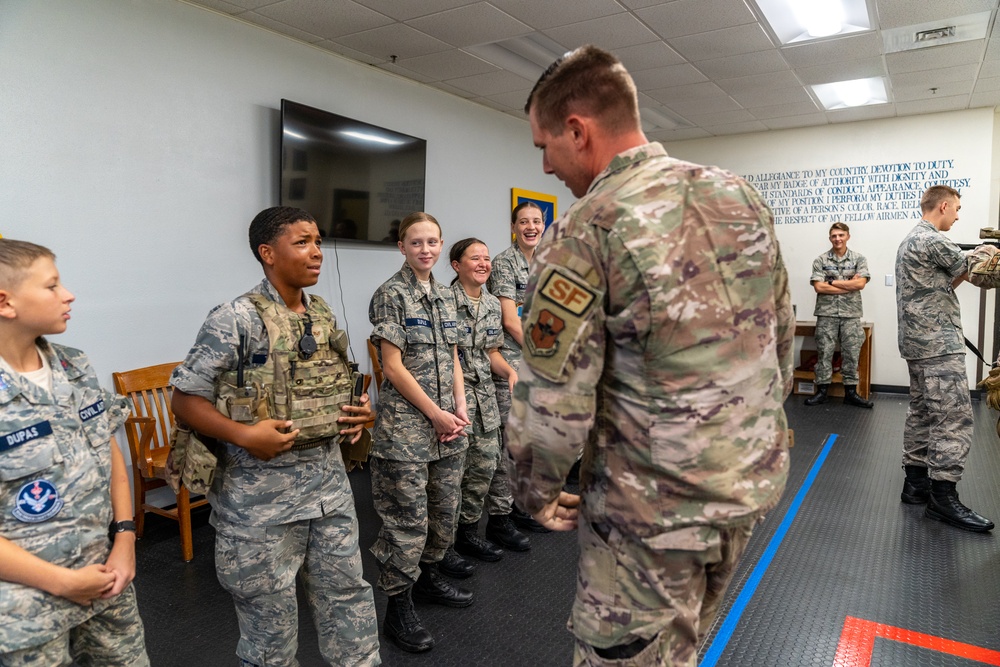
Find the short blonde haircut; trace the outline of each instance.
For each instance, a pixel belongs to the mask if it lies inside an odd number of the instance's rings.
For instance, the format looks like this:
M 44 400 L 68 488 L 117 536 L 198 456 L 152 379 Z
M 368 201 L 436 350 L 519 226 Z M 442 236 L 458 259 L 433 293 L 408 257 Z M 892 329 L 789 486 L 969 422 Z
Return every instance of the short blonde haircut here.
M 404 242 L 406 233 L 410 227 L 420 222 L 430 222 L 437 226 L 439 231 L 439 235 L 441 235 L 441 227 L 437 220 L 431 215 L 425 212 L 414 212 L 405 217 L 399 225 L 398 238 L 400 242 Z
M 940 203 L 946 199 L 954 197 L 960 199 L 961 195 L 957 190 L 946 185 L 935 185 L 927 189 L 922 196 L 920 204 L 922 213 L 926 213 L 932 211 L 937 208 Z
M 29 242 L 12 239 L 0 238 L 0 289 L 14 289 L 23 281 L 28 270 L 38 259 L 43 258 L 55 259 L 55 254 L 46 247 Z

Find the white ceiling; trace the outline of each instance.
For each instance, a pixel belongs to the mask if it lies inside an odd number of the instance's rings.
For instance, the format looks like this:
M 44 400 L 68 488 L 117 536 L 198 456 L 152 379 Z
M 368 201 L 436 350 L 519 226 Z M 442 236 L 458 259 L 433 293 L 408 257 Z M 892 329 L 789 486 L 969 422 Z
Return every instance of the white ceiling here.
M 536 49 L 540 43 L 556 54 L 590 43 L 612 51 L 622 60 L 635 79 L 646 118 L 647 135 L 653 140 L 675 140 L 1000 105 L 1000 35 L 992 37 L 999 0 L 868 0 L 868 11 L 876 29 L 799 45 L 781 46 L 752 0 L 190 0 L 188 1 L 522 118 L 522 107 L 537 77 L 552 58 Z M 963 23 L 951 19 L 986 12 L 985 37 L 896 53 L 885 53 L 883 32 L 903 28 L 906 35 L 928 28 Z M 823 112 L 808 85 L 882 75 L 888 83 L 889 103 Z

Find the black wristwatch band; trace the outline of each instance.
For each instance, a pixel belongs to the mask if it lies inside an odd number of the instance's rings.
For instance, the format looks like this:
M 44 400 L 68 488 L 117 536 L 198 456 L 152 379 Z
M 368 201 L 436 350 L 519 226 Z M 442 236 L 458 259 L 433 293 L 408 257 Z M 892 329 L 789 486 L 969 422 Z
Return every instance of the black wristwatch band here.
M 831 286 L 833 286 L 834 279 L 833 278 L 829 278 L 827 281 L 827 284 Z
M 136 525 L 133 521 L 128 520 L 124 521 L 112 521 L 109 526 L 109 538 L 113 543 L 115 534 L 125 532 L 136 532 Z

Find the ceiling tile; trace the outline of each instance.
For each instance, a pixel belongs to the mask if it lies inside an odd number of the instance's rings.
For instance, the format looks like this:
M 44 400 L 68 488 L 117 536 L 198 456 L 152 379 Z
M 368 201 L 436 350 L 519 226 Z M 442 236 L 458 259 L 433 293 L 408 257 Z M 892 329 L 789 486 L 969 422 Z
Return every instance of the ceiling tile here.
M 849 122 L 890 117 L 897 115 L 894 105 L 890 104 L 878 104 L 839 110 L 828 111 L 826 115 L 830 122 Z
M 246 10 L 253 10 L 270 4 L 274 4 L 276 0 L 225 0 L 224 4 L 234 5 Z M 217 3 L 219 0 L 193 0 L 198 4 L 207 6 L 211 6 Z
M 973 81 L 958 81 L 956 82 L 947 82 L 934 87 L 928 87 L 923 85 L 911 86 L 894 86 L 892 90 L 892 98 L 896 103 L 921 99 L 930 99 L 936 97 L 945 97 L 957 95 L 968 95 L 972 93 Z M 936 92 L 930 89 L 936 87 Z
M 740 77 L 787 70 L 788 66 L 780 56 L 777 49 L 742 55 L 702 61 L 695 63 L 696 67 L 710 79 L 722 79 Z
M 712 126 L 706 126 L 707 130 L 716 136 L 749 133 L 767 131 L 768 127 L 760 121 L 754 120 L 745 122 Z
M 716 83 L 724 90 L 731 93 L 756 91 L 760 90 L 788 88 L 801 85 L 793 71 L 786 69 L 784 70 L 734 78 L 725 78 L 715 79 Z
M 535 32 L 531 27 L 512 17 L 486 2 L 473 4 L 406 21 L 409 25 L 425 33 L 458 47 L 462 47 L 495 42 Z
M 688 99 L 677 97 L 670 99 L 664 99 L 661 101 L 673 111 L 687 117 L 730 111 L 742 110 L 739 104 L 729 96 L 717 97 L 694 99 Z
M 802 127 L 822 125 L 826 124 L 826 116 L 822 113 L 808 114 L 773 118 L 761 120 L 771 130 L 788 129 Z
M 870 77 L 885 76 L 886 74 L 882 59 L 877 57 L 838 63 L 829 63 L 829 64 L 797 69 L 797 74 L 803 83 L 809 85 L 851 80 Z
M 388 59 L 382 58 L 375 58 L 366 54 L 359 52 L 329 40 L 324 40 L 313 45 L 318 47 L 356 61 L 368 64 L 378 64 L 382 62 L 387 62 Z
M 449 51 L 400 60 L 399 65 L 420 73 L 435 80 L 445 80 L 484 74 L 501 71 L 498 67 L 486 62 L 481 59 L 457 49 Z
M 1000 61 L 989 61 L 983 63 L 978 73 L 978 77 L 984 77 L 988 78 L 998 76 L 1000 76 Z
M 622 4 L 630 9 L 638 9 L 663 4 L 664 0 L 620 0 L 621 4 Z
M 989 39 L 985 56 L 985 60 L 989 61 L 996 60 L 1000 60 L 1000 37 L 994 37 L 996 38 Z
M 450 45 L 427 35 L 405 24 L 395 23 L 386 26 L 341 37 L 334 41 L 355 50 L 384 59 L 390 59 L 394 55 L 400 60 L 453 49 Z
M 649 91 L 648 95 L 657 101 L 688 100 L 712 98 L 726 98 L 730 96 L 713 82 L 702 82 L 698 83 L 671 87 Z
M 747 24 L 743 25 L 680 37 L 668 39 L 669 45 L 690 61 L 696 61 L 768 50 L 775 46 L 759 24 Z
M 976 82 L 974 92 L 977 93 L 988 92 L 1000 90 L 1000 77 L 982 78 L 981 76 Z
M 398 63 L 384 62 L 378 65 L 379 68 L 420 83 L 430 83 L 435 79 L 423 75 L 414 71 L 401 66 Z
M 890 0 L 878 0 L 878 10 L 879 28 L 888 29 L 942 20 L 944 24 L 948 18 L 997 9 L 997 0 L 954 0 L 940 1 Z
M 756 120 L 750 112 L 742 109 L 725 111 L 713 112 L 694 114 L 682 114 L 697 121 L 697 124 L 706 127 L 744 122 L 748 122 Z
M 658 41 L 612 50 L 612 52 L 618 58 L 632 74 L 643 70 L 683 63 L 686 60 L 662 41 Z
M 409 0 L 355 0 L 359 3 L 399 21 L 403 21 L 447 10 L 474 4 L 482 0 L 421 0 L 417 1 Z
M 323 41 L 323 37 L 296 28 L 253 12 L 246 12 L 239 15 L 238 18 L 287 36 L 297 40 L 312 44 Z
M 994 90 L 992 91 L 977 92 L 972 95 L 970 108 L 990 106 L 1000 106 L 1000 90 Z
M 610 50 L 641 44 L 658 41 L 657 35 L 630 14 L 624 13 L 553 28 L 543 31 L 549 37 L 570 49 L 598 41 L 601 47 Z M 600 36 L 600 40 L 595 40 L 595 35 Z
M 506 71 L 498 71 L 496 72 L 453 79 L 446 81 L 451 85 L 468 91 L 478 96 L 483 96 L 519 90 L 532 87 L 535 83 Z
M 985 40 L 973 40 L 928 48 L 919 49 L 887 54 L 886 59 L 889 72 L 893 74 L 940 68 L 979 62 L 983 54 L 985 46 Z
M 788 88 L 772 89 L 760 88 L 734 92 L 730 95 L 745 108 L 752 108 L 770 106 L 781 104 L 792 104 L 811 101 L 812 99 L 802 86 Z
M 432 82 L 428 85 L 462 98 L 470 99 L 476 97 L 473 93 L 450 85 L 441 81 L 436 82 Z
M 528 117 L 523 114 L 523 109 L 532 88 L 524 88 L 524 89 L 493 95 L 486 96 L 491 100 L 505 106 L 510 109 L 518 110 L 522 112 L 520 118 L 525 119 Z
M 573 0 L 571 8 L 562 0 L 490 0 L 490 3 L 519 20 L 540 30 L 607 16 L 624 12 L 624 8 L 614 0 Z
M 649 90 L 706 81 L 706 77 L 693 66 L 686 64 L 672 65 L 657 69 L 644 70 L 633 74 L 632 78 L 638 86 L 645 90 Z
M 933 70 L 896 74 L 891 77 L 892 87 L 921 86 L 932 87 L 955 81 L 971 81 L 975 79 L 978 67 L 977 65 L 965 65 Z
M 726 28 L 756 22 L 756 18 L 743 1 L 728 0 L 676 0 L 644 9 L 636 9 L 635 14 L 662 37 L 666 39 Z
M 490 98 L 486 97 L 477 97 L 472 99 L 472 101 L 478 104 L 506 113 L 512 111 L 512 108 L 504 104 L 497 102 Z
M 332 39 L 355 32 L 372 29 L 392 22 L 391 18 L 349 0 L 284 0 L 279 2 L 259 8 L 256 13 L 279 22 L 327 39 Z
M 239 14 L 247 11 L 247 7 L 236 4 L 236 0 L 232 2 L 228 2 L 224 0 L 197 0 L 196 4 L 204 7 L 228 14 L 233 15 Z
M 896 102 L 896 109 L 899 114 L 911 114 L 930 113 L 944 111 L 965 109 L 969 107 L 970 95 L 956 95 L 958 96 L 940 97 L 936 97 L 928 99 L 902 102 Z
M 841 62 L 873 57 L 881 56 L 882 42 L 877 32 L 872 31 L 858 35 L 851 35 L 840 38 L 798 45 L 793 45 L 782 47 L 781 52 L 787 63 L 793 67 L 807 67 L 837 62 Z
M 748 109 L 753 116 L 759 120 L 763 120 L 782 117 L 786 116 L 814 114 L 820 111 L 815 103 L 810 100 L 809 101 L 752 108 Z

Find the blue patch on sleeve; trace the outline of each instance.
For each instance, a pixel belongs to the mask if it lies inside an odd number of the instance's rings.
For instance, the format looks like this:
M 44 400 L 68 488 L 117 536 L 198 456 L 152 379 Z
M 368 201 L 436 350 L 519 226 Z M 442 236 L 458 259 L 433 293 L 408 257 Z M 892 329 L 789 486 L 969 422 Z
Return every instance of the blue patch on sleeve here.
M 79 412 L 79 416 L 81 421 L 85 422 L 90 420 L 106 411 L 104 399 L 101 399 L 89 406 L 82 408 Z
M 404 322 L 405 326 L 415 326 L 430 327 L 431 325 L 430 320 L 423 318 L 405 318 Z
M 49 421 L 43 421 L 5 435 L 0 435 L 0 452 L 22 445 L 33 440 L 47 436 L 52 434 L 52 428 Z

